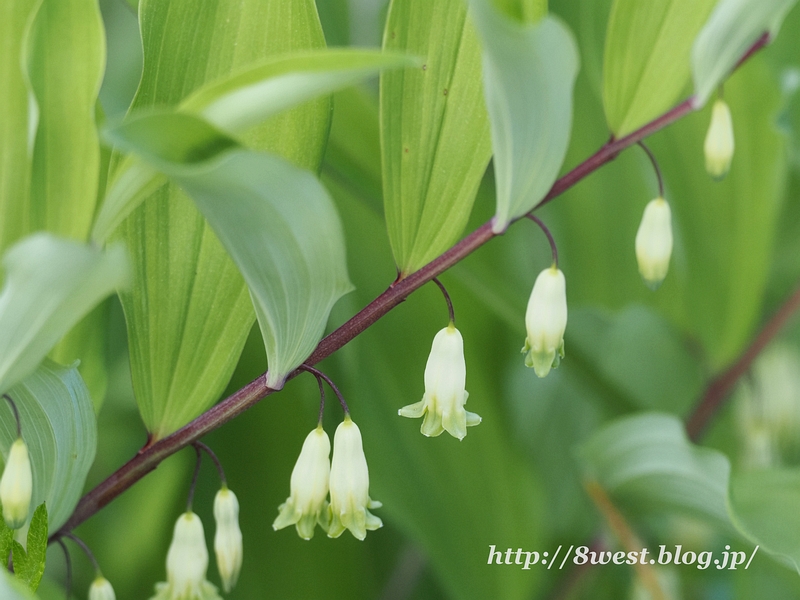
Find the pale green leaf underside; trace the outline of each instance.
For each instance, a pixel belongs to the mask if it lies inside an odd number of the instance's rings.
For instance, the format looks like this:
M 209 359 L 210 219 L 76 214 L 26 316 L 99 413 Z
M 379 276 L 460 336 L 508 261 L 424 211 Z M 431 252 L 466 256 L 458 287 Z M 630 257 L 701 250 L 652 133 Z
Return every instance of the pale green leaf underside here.
M 730 463 L 726 456 L 718 451 L 693 445 L 687 439 L 682 422 L 674 416 L 655 413 L 644 413 L 615 421 L 597 432 L 579 448 L 578 455 L 586 470 L 587 475 L 620 501 L 633 502 L 652 511 L 656 508 L 685 511 L 704 518 L 726 529 L 734 530 L 753 543 L 800 569 L 800 543 L 795 525 L 800 526 L 797 507 L 800 502 L 800 471 L 792 469 L 736 473 L 732 475 Z
M 23 437 L 28 446 L 33 474 L 33 490 L 31 506 L 35 507 L 46 501 L 50 530 L 54 531 L 64 523 L 73 511 L 81 495 L 88 471 L 94 460 L 97 441 L 97 429 L 93 405 L 87 389 L 76 368 L 66 368 L 47 360 L 32 374 L 7 392 L 15 401 L 21 416 Z M 5 457 L 16 437 L 16 425 L 6 402 L 0 408 L 0 449 Z
M 716 0 L 652 0 L 646 3 L 635 0 L 616 0 L 612 6 L 606 37 L 603 72 L 603 100 L 609 127 L 617 137 L 624 136 L 672 107 L 690 78 L 689 55 L 695 36 L 705 22 Z
M 32 373 L 56 343 L 102 299 L 127 283 L 129 270 L 124 248 L 114 247 L 106 252 L 42 233 L 24 239 L 8 250 L 3 259 L 6 277 L 0 296 L 0 392 L 5 391 Z
M 276 156 L 240 149 L 229 152 L 216 159 L 196 165 L 168 160 L 168 155 L 180 154 L 164 149 L 166 145 L 180 146 L 183 136 L 164 135 L 163 139 L 157 139 L 157 131 L 172 131 L 191 120 L 197 121 L 193 129 L 202 127 L 200 118 L 175 113 L 175 126 L 164 126 L 169 116 L 165 114 L 133 120 L 108 134 L 120 147 L 136 153 L 175 180 L 195 202 L 245 278 L 249 288 L 266 347 L 269 369 L 267 380 L 269 387 L 281 388 L 285 377 L 309 356 L 322 336 L 331 308 L 338 298 L 352 289 L 347 273 L 344 239 L 341 223 L 330 196 L 314 176 Z M 158 121 L 154 128 L 148 121 Z
M 695 105 L 699 107 L 703 106 L 717 87 L 729 74 L 743 55 L 761 35 L 768 32 L 773 37 L 777 34 L 784 17 L 798 0 L 720 0 L 692 46 L 691 61 L 695 92 Z
M 179 105 L 187 113 L 200 114 L 217 127 L 233 135 L 243 134 L 254 126 L 287 109 L 376 75 L 383 69 L 400 67 L 415 62 L 403 55 L 363 50 L 309 50 L 266 59 L 228 76 L 202 86 Z M 128 158 L 120 167 L 100 210 L 92 232 L 93 240 L 104 242 L 118 225 L 149 195 L 164 183 L 164 177 L 145 166 Z
M 546 195 L 556 178 L 565 156 L 570 136 L 572 116 L 572 92 L 578 69 L 578 50 L 572 34 L 563 23 L 554 17 L 548 16 L 535 25 L 523 26 L 498 13 L 486 0 L 470 0 L 469 5 L 483 44 L 483 67 L 484 91 L 491 124 L 497 194 L 497 208 L 493 230 L 502 233 L 512 220 L 525 214 L 537 206 Z
M 424 64 L 396 71 L 385 71 L 381 77 L 381 119 L 384 201 L 388 232 L 397 266 L 404 275 L 415 271 L 451 246 L 462 232 L 470 213 L 477 189 L 491 155 L 490 131 L 481 86 L 480 45 L 463 0 L 432 2 L 425 0 L 396 0 L 392 3 L 384 36 L 384 48 L 424 56 Z

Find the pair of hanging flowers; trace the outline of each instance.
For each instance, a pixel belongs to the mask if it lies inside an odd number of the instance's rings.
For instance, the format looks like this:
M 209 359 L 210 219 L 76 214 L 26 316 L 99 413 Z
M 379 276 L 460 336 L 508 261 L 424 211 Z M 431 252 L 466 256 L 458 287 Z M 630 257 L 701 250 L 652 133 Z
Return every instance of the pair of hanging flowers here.
M 338 537 L 347 529 L 359 540 L 365 539 L 368 530 L 376 530 L 382 526 L 382 520 L 371 513 L 370 509 L 380 508 L 381 503 L 371 499 L 369 493 L 369 473 L 359 428 L 346 412 L 344 419 L 335 432 L 333 448 L 333 458 L 329 461 L 331 449 L 330 439 L 320 423 L 306 438 L 290 478 L 290 496 L 279 508 L 279 514 L 273 524 L 275 531 L 295 524 L 299 537 L 309 540 L 313 537 L 317 524 L 332 538 Z
M 150 600 L 221 600 L 217 587 L 207 580 L 206 576 L 209 560 L 209 553 L 206 545 L 204 529 L 201 519 L 191 508 L 202 449 L 210 456 L 216 465 L 222 481 L 222 486 L 215 496 L 213 510 L 216 528 L 214 540 L 215 557 L 224 592 L 229 593 L 237 583 L 243 560 L 243 540 L 238 521 L 239 511 L 238 498 L 228 487 L 220 462 L 211 450 L 203 444 L 196 442 L 197 464 L 186 511 L 179 517 L 174 527 L 172 540 L 167 554 L 166 565 L 167 581 L 156 584 L 155 594 Z

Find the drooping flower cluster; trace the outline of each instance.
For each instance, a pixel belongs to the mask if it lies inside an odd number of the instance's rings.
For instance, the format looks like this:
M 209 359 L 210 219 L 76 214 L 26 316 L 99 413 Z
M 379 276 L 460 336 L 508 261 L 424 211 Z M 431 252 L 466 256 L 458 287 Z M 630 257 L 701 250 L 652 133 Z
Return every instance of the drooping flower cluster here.
M 217 588 L 206 579 L 209 556 L 201 520 L 190 508 L 199 469 L 202 450 L 209 454 L 217 466 L 223 485 L 214 498 L 214 514 L 216 529 L 214 541 L 215 556 L 224 591 L 229 593 L 237 582 L 243 559 L 242 533 L 238 523 L 239 503 L 235 494 L 228 488 L 221 464 L 211 449 L 199 442 L 195 442 L 198 459 L 197 466 L 189 495 L 189 509 L 177 519 L 166 563 L 167 581 L 156 584 L 156 593 L 151 600 L 220 600 Z
M 451 322 L 449 326 L 439 331 L 434 338 L 424 374 L 425 392 L 421 401 L 399 409 L 398 414 L 405 417 L 414 418 L 424 417 L 420 430 L 423 434 L 430 437 L 437 436 L 446 431 L 461 441 L 467 434 L 466 427 L 478 425 L 481 421 L 481 416 L 463 409 L 469 395 L 465 389 L 466 371 L 462 335 Z
M 334 435 L 333 458 L 329 463 L 330 447 L 329 438 L 320 425 L 308 435 L 293 470 L 290 482 L 290 496 L 279 508 L 279 514 L 272 526 L 276 530 L 295 524 L 299 537 L 312 539 L 315 527 L 318 523 L 329 537 L 338 537 L 347 528 L 357 539 L 364 540 L 368 530 L 376 530 L 382 526 L 382 521 L 368 510 L 378 508 L 382 505 L 369 497 L 369 474 L 359 429 L 347 413 Z M 330 492 L 330 502 L 326 497 Z

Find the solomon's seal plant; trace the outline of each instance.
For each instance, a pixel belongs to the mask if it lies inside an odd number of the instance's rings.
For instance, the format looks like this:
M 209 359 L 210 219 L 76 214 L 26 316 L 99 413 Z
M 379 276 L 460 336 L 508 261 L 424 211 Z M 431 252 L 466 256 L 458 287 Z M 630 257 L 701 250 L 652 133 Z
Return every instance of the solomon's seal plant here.
M 615 565 L 619 573 L 592 575 L 590 568 L 541 570 L 476 568 L 489 546 L 578 547 L 630 552 L 674 544 L 698 553 L 676 522 L 689 512 L 732 557 L 761 548 L 746 572 L 670 570 L 687 599 L 721 589 L 733 597 L 800 597 L 800 578 L 780 572 L 780 562 L 800 568 L 798 452 L 791 437 L 800 385 L 790 373 L 799 342 L 791 323 L 800 306 L 798 190 L 797 0 L 570 0 L 380 0 L 368 11 L 348 0 L 3 0 L 0 4 L 0 369 L 0 598 L 152 598 L 158 600 L 421 597 L 465 600 L 624 597 L 634 588 L 658 599 L 672 594 L 655 564 Z M 718 418 L 744 380 L 751 386 L 738 421 Z M 777 337 L 787 350 L 772 369 L 759 362 Z M 448 304 L 446 323 L 433 290 L 436 283 Z M 545 236 L 530 235 L 519 221 L 533 221 Z M 713 448 L 701 443 L 713 428 Z

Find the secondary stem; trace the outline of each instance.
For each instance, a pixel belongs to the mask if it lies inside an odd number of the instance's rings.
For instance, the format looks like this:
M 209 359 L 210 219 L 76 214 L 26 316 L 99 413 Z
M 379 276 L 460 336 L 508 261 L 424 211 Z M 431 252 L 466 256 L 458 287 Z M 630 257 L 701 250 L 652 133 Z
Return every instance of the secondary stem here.
M 50 538 L 58 539 L 85 521 L 147 474 L 156 468 L 161 461 L 244 412 L 265 397 L 276 391 L 266 386 L 266 377 L 262 375 L 175 432 L 159 440 L 150 443 L 135 456 L 82 498 L 68 521 Z M 403 301 L 414 291 L 451 267 L 493 238 L 492 220 L 478 228 L 441 255 L 417 271 L 395 282 L 385 291 L 353 317 L 322 340 L 304 364 L 313 366 L 337 351 Z M 694 109 L 694 98 L 690 97 L 669 111 L 622 138 L 610 140 L 594 154 L 556 181 L 537 208 L 549 202 L 604 165 L 617 157 L 621 151 L 678 120 Z M 769 38 L 765 33 L 744 55 L 739 64 L 765 45 Z M 298 368 L 286 378 L 292 379 L 304 370 Z

